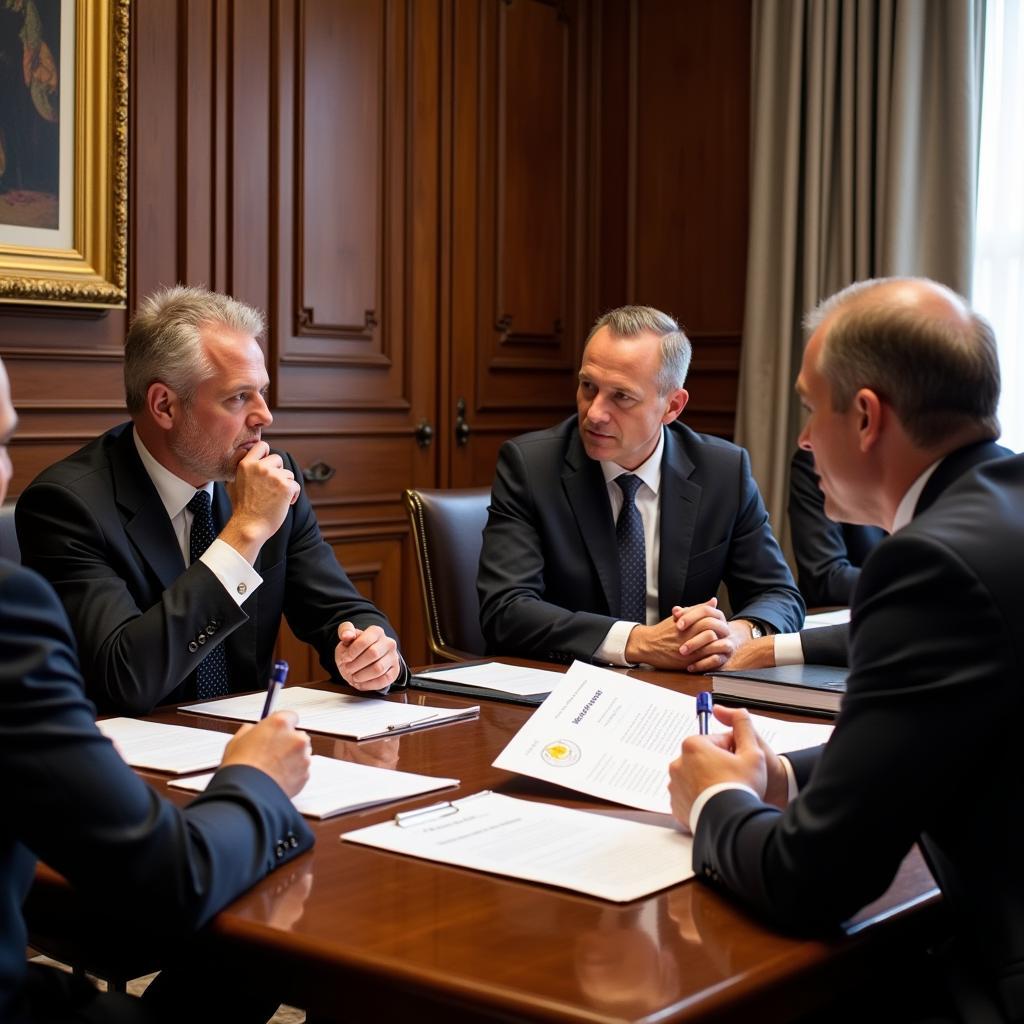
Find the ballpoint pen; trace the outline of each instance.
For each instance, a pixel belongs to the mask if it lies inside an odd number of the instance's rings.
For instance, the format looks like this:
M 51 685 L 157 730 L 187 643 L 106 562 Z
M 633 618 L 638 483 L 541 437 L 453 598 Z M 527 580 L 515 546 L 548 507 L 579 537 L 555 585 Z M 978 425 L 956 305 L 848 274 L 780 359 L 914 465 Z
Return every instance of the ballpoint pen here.
M 712 711 L 712 694 L 707 691 L 702 691 L 698 693 L 696 700 L 696 706 L 700 735 L 707 735 L 709 732 L 709 724 Z
M 266 699 L 259 720 L 265 719 L 271 713 L 276 696 L 285 683 L 289 669 L 289 664 L 282 660 L 274 663 L 273 669 L 268 683 Z

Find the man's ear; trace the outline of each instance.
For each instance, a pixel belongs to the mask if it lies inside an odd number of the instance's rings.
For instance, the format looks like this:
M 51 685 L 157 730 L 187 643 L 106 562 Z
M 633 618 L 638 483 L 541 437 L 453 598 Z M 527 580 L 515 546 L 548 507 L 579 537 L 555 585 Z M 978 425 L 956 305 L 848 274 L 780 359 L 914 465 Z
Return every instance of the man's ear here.
M 678 389 L 668 397 L 665 414 L 663 416 L 662 423 L 667 425 L 674 421 L 684 410 L 689 398 L 688 392 L 684 389 Z
M 160 428 L 164 430 L 170 430 L 181 417 L 181 404 L 174 390 L 159 382 L 154 382 L 148 387 L 146 395 L 146 411 L 151 420 Z
M 876 392 L 868 388 L 862 388 L 855 394 L 853 404 L 859 441 L 860 450 L 865 453 L 871 451 L 881 438 L 884 427 L 885 406 Z

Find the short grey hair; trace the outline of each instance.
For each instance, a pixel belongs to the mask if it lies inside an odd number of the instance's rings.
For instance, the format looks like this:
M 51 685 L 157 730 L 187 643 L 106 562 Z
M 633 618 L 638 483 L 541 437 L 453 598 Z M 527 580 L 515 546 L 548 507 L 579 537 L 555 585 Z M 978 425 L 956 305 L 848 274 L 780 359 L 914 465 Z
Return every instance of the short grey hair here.
M 685 333 L 674 318 L 652 307 L 636 305 L 626 305 L 604 313 L 595 322 L 586 339 L 587 344 L 597 331 L 607 326 L 613 336 L 623 339 L 630 339 L 649 332 L 660 338 L 661 343 L 659 371 L 656 380 L 658 391 L 663 396 L 684 386 L 692 356 L 692 346 Z
M 195 286 L 178 285 L 159 290 L 143 300 L 131 323 L 125 342 L 124 357 L 124 374 L 126 402 L 129 413 L 135 415 L 143 410 L 150 385 L 158 381 L 173 389 L 185 405 L 190 403 L 199 384 L 208 378 L 213 371 L 202 346 L 201 332 L 204 327 L 218 326 L 259 339 L 267 326 L 262 312 L 226 295 Z
M 822 302 L 805 317 L 805 328 L 812 333 L 830 320 L 817 368 L 830 384 L 832 409 L 846 412 L 858 390 L 869 387 L 892 406 L 912 441 L 923 448 L 933 447 L 966 428 L 993 439 L 1001 434 L 997 413 L 1001 384 L 996 338 L 991 325 L 954 291 L 929 281 L 964 311 L 962 320 L 929 315 L 926 311 L 886 300 L 884 293 L 874 295 L 885 285 L 925 281 L 911 278 L 888 278 L 859 281 Z

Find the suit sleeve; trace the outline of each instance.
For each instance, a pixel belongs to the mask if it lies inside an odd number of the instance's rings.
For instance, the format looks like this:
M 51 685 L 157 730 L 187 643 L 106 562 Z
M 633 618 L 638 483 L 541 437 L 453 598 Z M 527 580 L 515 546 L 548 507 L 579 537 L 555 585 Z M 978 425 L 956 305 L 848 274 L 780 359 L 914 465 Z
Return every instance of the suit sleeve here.
M 805 663 L 846 667 L 849 663 L 848 643 L 849 633 L 849 625 L 845 623 L 807 629 L 800 631 L 800 640 Z
M 742 449 L 739 464 L 739 481 L 740 499 L 724 581 L 727 587 L 734 617 L 757 619 L 768 623 L 778 632 L 794 632 L 802 627 L 805 611 L 805 605 L 772 530 L 762 497 L 750 470 L 749 457 Z
M 295 635 L 317 649 L 323 669 L 336 681 L 340 680 L 335 660 L 339 625 L 348 620 L 361 629 L 378 624 L 387 635 L 398 641 L 397 634 L 387 617 L 357 590 L 338 561 L 330 545 L 323 539 L 313 508 L 303 486 L 291 512 L 285 571 L 284 614 Z M 291 456 L 280 452 L 287 466 L 302 483 L 301 470 Z
M 183 810 L 160 798 L 123 761 L 94 725 L 92 707 L 84 696 L 67 620 L 55 596 L 40 578 L 20 568 L 0 576 L 0 753 L 6 777 L 18 783 L 5 788 L 5 826 L 31 851 L 65 876 L 87 898 L 102 902 L 103 911 L 143 927 L 155 920 L 172 933 L 192 930 L 274 868 L 311 847 L 312 833 L 280 788 L 265 773 L 242 765 L 220 770 L 205 793 Z
M 915 537 L 890 540 L 887 558 L 869 560 L 858 591 L 866 596 L 851 631 L 853 672 L 834 734 L 811 769 L 807 784 L 783 813 L 737 791 L 718 794 L 707 803 L 699 819 L 694 848 L 694 870 L 729 890 L 774 923 L 803 930 L 836 925 L 886 890 L 903 858 L 921 833 L 951 827 L 961 830 L 978 799 L 977 779 L 965 766 L 992 763 L 992 717 L 1014 717 L 1017 680 L 1009 680 L 1001 659 L 1014 640 L 987 591 L 951 551 L 937 541 Z M 970 653 L 963 651 L 964 636 L 972 637 Z M 798 778 L 808 772 L 798 755 Z
M 615 621 L 615 617 L 589 612 L 574 612 L 545 600 L 545 547 L 536 525 L 538 514 L 523 454 L 513 442 L 506 442 L 500 449 L 482 545 L 478 577 L 481 627 L 489 652 L 563 662 L 577 658 L 589 661 Z
M 18 500 L 16 515 L 23 562 L 44 576 L 56 590 L 72 622 L 88 695 L 103 711 L 142 716 L 164 701 L 193 672 L 206 653 L 205 643 L 190 651 L 189 644 L 202 632 L 210 642 L 221 642 L 248 617 L 205 564 L 198 561 L 183 571 L 150 607 L 139 607 L 127 578 L 140 572 L 137 563 L 123 559 L 87 501 L 81 495 L 57 483 L 34 483 Z M 147 580 L 139 585 L 159 590 L 159 581 Z
M 798 451 L 791 462 L 791 470 L 788 507 L 793 548 L 797 564 L 799 586 L 808 606 L 848 605 L 861 570 L 851 563 L 840 524 L 832 521 L 825 515 L 823 495 L 818 485 L 810 453 Z

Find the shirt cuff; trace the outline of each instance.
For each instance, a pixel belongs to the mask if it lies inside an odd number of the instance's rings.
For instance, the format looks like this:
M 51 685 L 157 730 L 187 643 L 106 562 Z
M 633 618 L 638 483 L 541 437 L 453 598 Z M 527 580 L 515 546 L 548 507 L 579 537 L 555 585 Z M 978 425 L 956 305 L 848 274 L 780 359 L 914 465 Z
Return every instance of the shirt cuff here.
M 228 543 L 216 538 L 199 558 L 211 570 L 237 604 L 241 606 L 263 582 L 262 578 L 239 552 Z
M 774 647 L 775 665 L 779 667 L 789 665 L 801 665 L 805 662 L 800 633 L 781 633 L 774 636 Z
M 798 785 L 793 767 L 788 758 L 784 755 L 779 755 L 780 762 L 781 761 L 787 776 L 787 803 L 795 799 L 798 793 Z
M 593 655 L 593 660 L 623 667 L 631 667 L 632 663 L 625 658 L 625 650 L 631 631 L 640 623 L 627 621 L 617 621 L 613 625 L 602 642 Z
M 689 820 L 690 830 L 695 836 L 700 815 L 708 801 L 717 794 L 729 790 L 741 790 L 749 793 L 757 799 L 761 799 L 752 788 L 741 783 L 731 782 L 724 782 L 708 786 L 699 794 L 692 805 Z

